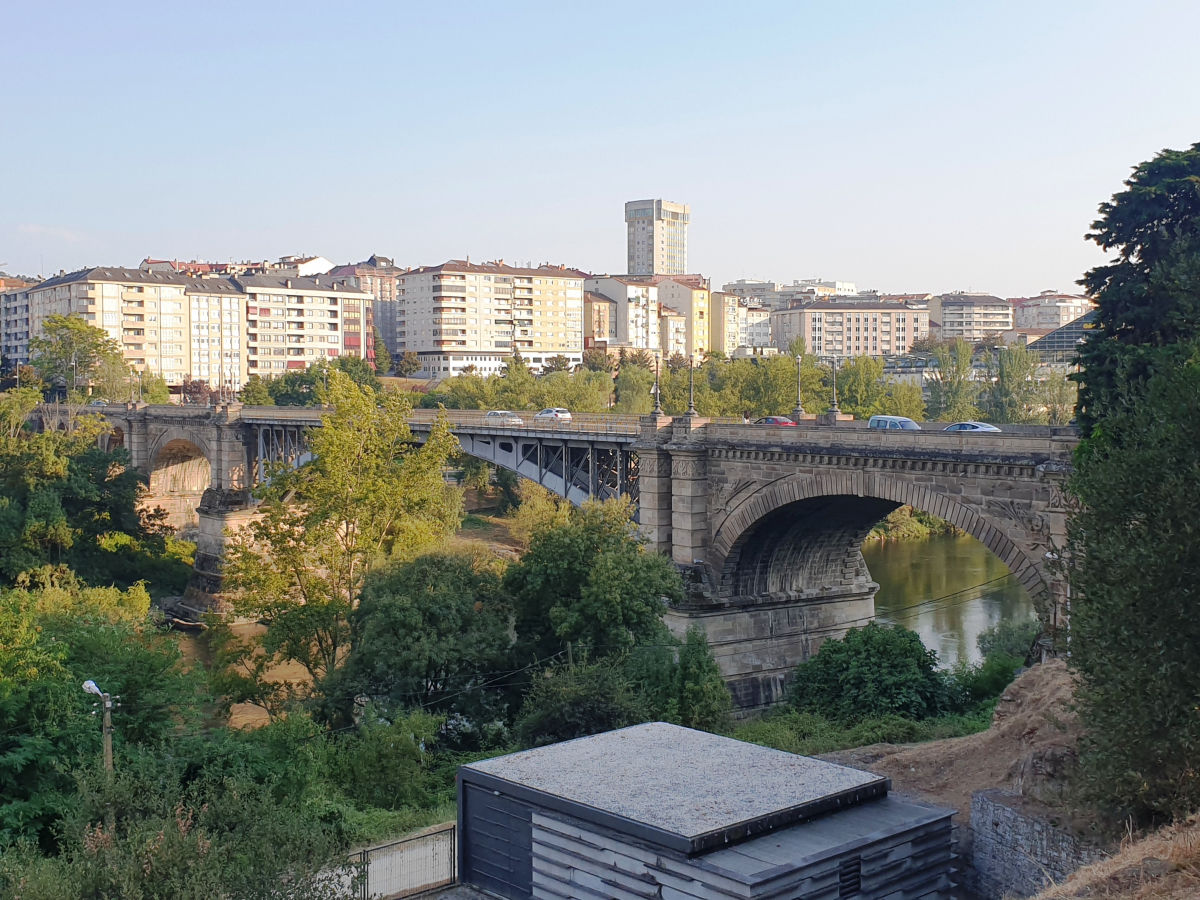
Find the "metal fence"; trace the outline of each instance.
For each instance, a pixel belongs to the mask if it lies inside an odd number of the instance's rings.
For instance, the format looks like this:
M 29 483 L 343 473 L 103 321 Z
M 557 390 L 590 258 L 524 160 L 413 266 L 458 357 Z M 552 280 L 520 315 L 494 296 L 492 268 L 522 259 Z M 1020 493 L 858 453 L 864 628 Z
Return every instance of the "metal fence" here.
M 351 858 L 351 862 L 360 872 L 357 895 L 362 900 L 390 900 L 396 898 L 408 897 L 455 884 L 457 878 L 456 825 L 450 824 L 431 831 L 387 844 L 358 851 Z

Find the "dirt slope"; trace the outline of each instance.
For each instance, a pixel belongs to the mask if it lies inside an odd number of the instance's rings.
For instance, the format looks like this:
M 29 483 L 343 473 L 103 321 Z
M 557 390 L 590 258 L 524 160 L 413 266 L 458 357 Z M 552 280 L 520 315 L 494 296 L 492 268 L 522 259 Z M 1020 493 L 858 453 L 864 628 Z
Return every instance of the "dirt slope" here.
M 896 792 L 913 795 L 959 810 L 959 824 L 968 823 L 970 796 L 976 790 L 999 788 L 1022 794 L 1032 803 L 1056 800 L 1062 793 L 1067 765 L 1073 757 L 1079 727 L 1072 707 L 1072 679 L 1064 662 L 1057 660 L 1025 670 L 1007 690 L 998 705 L 990 729 L 978 734 L 917 745 L 873 745 L 828 755 L 827 759 L 890 776 Z

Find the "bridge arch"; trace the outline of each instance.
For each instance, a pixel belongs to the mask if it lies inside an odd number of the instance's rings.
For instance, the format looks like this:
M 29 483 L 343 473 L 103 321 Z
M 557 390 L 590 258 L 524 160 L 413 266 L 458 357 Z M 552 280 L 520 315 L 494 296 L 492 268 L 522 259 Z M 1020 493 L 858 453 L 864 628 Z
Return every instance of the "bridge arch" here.
M 150 446 L 148 469 L 149 492 L 143 501 L 147 507 L 164 509 L 167 514 L 167 523 L 179 529 L 187 529 L 198 524 L 197 509 L 205 491 L 216 482 L 212 452 L 203 437 L 187 429 L 171 428 L 158 435 Z
M 1004 520 L 935 486 L 859 471 L 787 476 L 750 493 L 729 511 L 713 535 L 710 560 L 719 596 L 779 600 L 800 600 L 812 597 L 862 593 L 871 582 L 860 552 L 861 543 L 880 520 L 903 504 L 939 517 L 972 535 L 1001 559 L 1041 609 L 1051 603 L 1051 588 L 1038 562 L 1049 545 L 1045 537 L 1017 521 Z

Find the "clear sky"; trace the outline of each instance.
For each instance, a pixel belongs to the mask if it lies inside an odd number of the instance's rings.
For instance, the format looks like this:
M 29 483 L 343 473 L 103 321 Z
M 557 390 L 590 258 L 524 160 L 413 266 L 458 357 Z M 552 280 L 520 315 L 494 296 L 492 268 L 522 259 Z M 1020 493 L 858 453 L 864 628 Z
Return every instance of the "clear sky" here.
M 842 279 L 883 291 L 988 290 L 1008 297 L 1071 285 L 1103 255 L 1083 238 L 1100 202 L 1119 189 L 1131 166 L 1160 150 L 1200 142 L 1200 2 L 1176 2 L 733 2 L 365 3 L 99 3 L 11 2 L 0 5 L 0 268 L 30 275 L 99 264 L 136 266 L 142 258 L 263 259 L 304 252 L 347 263 L 379 252 L 409 266 L 459 257 L 562 263 L 596 272 L 625 269 L 623 201 L 657 196 L 692 204 L 689 267 L 722 282 L 742 277 Z

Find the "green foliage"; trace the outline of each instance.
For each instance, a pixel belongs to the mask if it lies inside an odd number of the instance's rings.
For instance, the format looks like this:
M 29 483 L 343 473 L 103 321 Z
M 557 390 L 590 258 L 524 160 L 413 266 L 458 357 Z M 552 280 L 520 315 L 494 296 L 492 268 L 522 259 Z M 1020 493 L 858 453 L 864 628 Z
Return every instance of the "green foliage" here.
M 985 658 L 982 663 L 971 665 L 961 661 L 952 674 L 960 691 L 960 702 L 967 707 L 986 703 L 1000 696 L 1012 681 L 1018 669 L 1025 665 L 1025 655 L 1011 655 L 994 651 Z
M 730 724 L 731 696 L 709 647 L 702 626 L 692 626 L 682 642 L 670 637 L 659 644 L 635 647 L 626 657 L 625 674 L 643 701 L 651 718 L 714 732 L 725 732 Z
M 174 589 L 187 580 L 187 569 L 166 546 L 170 530 L 162 524 L 162 515 L 140 511 L 136 503 L 145 489 L 124 448 L 108 453 L 97 448 L 97 440 L 108 428 L 95 416 L 81 415 L 71 407 L 59 408 L 62 429 L 52 427 L 39 433 L 27 429 L 25 422 L 41 397 L 34 389 L 22 388 L 0 394 L 0 585 L 13 584 L 21 574 L 52 564 L 66 564 L 88 583 L 127 586 L 152 575 L 155 594 Z
M 141 374 L 140 387 L 140 399 L 149 404 L 167 404 L 171 402 L 170 390 L 164 377 L 153 373 L 145 372 Z
M 541 746 L 613 730 L 651 720 L 648 709 L 625 676 L 620 658 L 548 669 L 535 677 L 527 693 L 516 727 L 517 736 L 524 747 Z
M 375 356 L 375 362 L 376 372 L 385 375 L 392 370 L 392 358 L 386 344 L 377 327 L 373 328 L 373 341 Z
M 815 755 L 879 743 L 908 743 L 957 737 L 986 730 L 990 723 L 990 714 L 985 713 L 968 716 L 947 716 L 918 722 L 894 715 L 863 719 L 852 725 L 843 724 L 814 713 L 785 708 L 741 724 L 731 734 L 736 739 L 803 755 Z
M 865 540 L 904 540 L 919 539 L 939 535 L 963 534 L 961 530 L 941 518 L 909 506 L 901 506 L 895 510 L 873 528 Z
M 546 358 L 542 368 L 543 375 L 556 372 L 568 372 L 570 369 L 570 362 L 569 358 L 560 354 Z
M 597 372 L 611 372 L 614 367 L 613 361 L 606 351 L 596 348 L 584 349 L 582 356 L 582 364 L 585 369 Z
M 952 346 L 939 346 L 934 349 L 934 356 L 938 365 L 930 385 L 929 416 L 938 421 L 955 421 L 976 419 L 981 415 L 976 403 L 980 393 L 980 384 L 974 380 L 974 370 L 972 365 L 973 347 L 960 337 Z
M 242 389 L 240 399 L 243 404 L 255 406 L 271 406 L 276 405 L 266 382 L 257 374 L 251 374 Z
M 49 843 L 55 822 L 71 809 L 73 791 L 70 770 L 95 759 L 100 749 L 100 723 L 90 714 L 92 697 L 79 689 L 83 680 L 92 679 L 122 701 L 113 714 L 116 748 L 129 744 L 163 744 L 181 724 L 195 718 L 200 698 L 196 676 L 184 669 L 177 643 L 159 630 L 149 613 L 149 594 L 139 585 L 126 592 L 113 588 L 86 588 L 66 570 L 45 570 L 19 588 L 0 593 L 0 840 L 23 836 Z
M 991 386 L 983 392 L 981 406 L 987 420 L 996 423 L 1031 424 L 1044 423 L 1047 419 L 1037 374 L 1039 363 L 1038 355 L 1021 345 L 997 349 L 993 356 Z
M 525 663 L 561 652 L 569 640 L 597 657 L 642 643 L 659 641 L 665 635 L 663 597 L 674 599 L 682 596 L 682 584 L 678 573 L 668 559 L 646 551 L 638 527 L 632 522 L 630 502 L 625 499 L 593 502 L 570 512 L 566 521 L 556 518 L 531 534 L 528 551 L 506 573 L 505 584 L 513 598 L 519 662 Z
M 361 357 L 345 355 L 337 358 L 330 364 L 330 368 L 338 370 L 348 376 L 357 385 L 378 392 L 383 388 L 375 370 L 367 359 Z
M 615 384 L 616 401 L 612 411 L 621 414 L 648 414 L 653 408 L 654 402 L 651 390 L 655 380 L 655 373 L 649 369 L 628 362 L 619 369 Z
M 496 672 L 508 669 L 510 609 L 501 587 L 502 566 L 499 560 L 480 554 L 437 552 L 375 571 L 366 581 L 361 602 L 352 615 L 353 645 L 338 686 L 342 697 L 365 695 L 396 709 L 420 707 L 463 712 L 475 717 L 486 714 L 487 696 L 478 689 Z
M 48 384 L 64 386 L 69 395 L 77 393 L 81 385 L 88 385 L 97 374 L 102 364 L 110 363 L 109 368 L 124 366 L 120 346 L 104 329 L 90 325 L 78 315 L 51 314 L 43 321 L 40 333 L 31 338 L 29 344 L 32 363 L 40 378 Z
M 956 705 L 952 687 L 946 675 L 938 670 L 936 653 L 924 647 L 918 635 L 900 627 L 885 627 L 872 622 L 864 627 L 850 629 L 844 638 L 825 640 L 816 656 L 798 666 L 790 700 L 800 712 L 813 712 L 831 719 L 852 723 L 869 718 L 891 715 L 917 720 L 935 717 L 952 711 Z
M 1078 506 L 1068 522 L 1067 574 L 1072 587 L 1071 632 L 1072 663 L 1083 680 L 1078 698 L 1086 735 L 1081 757 L 1083 780 L 1089 795 L 1107 808 L 1141 817 L 1185 815 L 1200 807 L 1200 776 L 1194 763 L 1200 750 L 1200 718 L 1196 714 L 1200 680 L 1195 651 L 1200 644 L 1200 620 L 1196 615 L 1197 574 L 1200 560 L 1200 341 L 1154 351 L 1155 358 L 1124 362 L 1114 372 L 1114 385 L 1103 392 L 1102 416 L 1093 418 L 1090 434 L 1077 449 L 1076 470 L 1067 487 Z M 1138 318 L 1128 309 L 1136 327 L 1163 335 L 1184 324 Z M 1182 307 L 1170 322 L 1185 315 Z
M 976 641 L 978 649 L 986 658 L 996 654 L 1024 659 L 1028 657 L 1035 641 L 1041 633 L 1041 621 L 1035 618 L 1026 620 L 1006 619 L 979 634 Z
M 398 716 L 390 722 L 378 718 L 373 710 L 368 707 L 363 718 L 363 723 L 353 734 L 337 739 L 331 759 L 331 776 L 347 796 L 362 806 L 391 810 L 429 804 L 427 777 L 425 771 L 425 746 L 432 745 L 443 720 L 420 711 Z
M 290 370 L 281 376 L 266 381 L 268 392 L 273 401 L 273 405 L 310 407 L 320 405 L 323 401 L 326 369 L 315 364 L 304 370 Z
M 1079 422 L 1085 434 L 1105 416 L 1109 403 L 1119 412 L 1125 405 L 1123 382 L 1131 378 L 1145 378 L 1155 367 L 1156 350 L 1200 337 L 1200 188 L 1200 143 L 1183 151 L 1165 150 L 1150 160 L 1139 164 L 1125 184 L 1126 188 L 1100 207 L 1100 214 L 1088 237 L 1105 250 L 1116 250 L 1116 259 L 1087 273 L 1081 282 L 1098 304 L 1096 326 L 1080 350 Z
M 329 394 L 333 407 L 310 438 L 314 459 L 298 470 L 279 469 L 260 490 L 262 516 L 236 535 L 227 548 L 225 573 L 236 613 L 269 622 L 266 634 L 250 644 L 236 639 L 218 622 L 216 629 L 219 689 L 233 702 L 254 702 L 276 714 L 295 692 L 288 683 L 266 679 L 266 666 L 277 659 L 298 662 L 310 673 L 315 691 L 339 667 L 350 639 L 350 615 L 371 569 L 390 558 L 409 559 L 452 535 L 461 519 L 461 494 L 446 487 L 441 472 L 458 445 L 444 419 L 437 420 L 425 444 L 417 446 L 406 423 L 411 410 L 404 395 L 387 391 L 382 398 L 336 369 L 329 371 Z
M 421 362 L 418 354 L 414 351 L 405 351 L 400 357 L 393 362 L 396 374 L 402 377 L 408 377 L 421 370 Z

